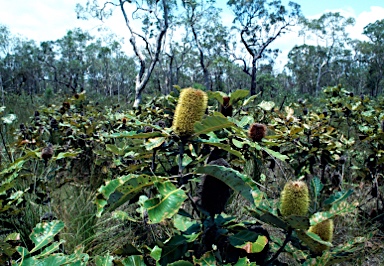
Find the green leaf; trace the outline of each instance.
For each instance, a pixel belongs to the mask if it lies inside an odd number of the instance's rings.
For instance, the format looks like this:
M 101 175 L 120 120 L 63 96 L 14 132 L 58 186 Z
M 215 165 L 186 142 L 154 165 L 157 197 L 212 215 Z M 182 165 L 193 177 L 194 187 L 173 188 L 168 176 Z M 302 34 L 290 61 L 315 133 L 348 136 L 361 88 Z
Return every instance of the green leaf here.
M 219 91 L 212 92 L 210 91 L 208 91 L 209 100 L 210 99 L 212 98 L 215 99 L 222 105 L 223 103 L 223 97 L 227 96 L 228 95 L 223 92 Z
M 354 211 L 356 208 L 355 206 L 345 201 L 340 201 L 335 204 L 333 204 L 329 210 L 324 212 L 318 212 L 312 215 L 310 219 L 310 225 L 313 226 L 319 223 L 328 219 L 330 219 L 338 215 L 343 215 Z
M 282 161 L 284 161 L 288 159 L 289 159 L 289 157 L 285 155 L 280 154 L 282 153 L 277 152 L 265 147 L 262 147 L 262 151 L 263 150 L 269 154 L 270 155 Z
M 312 192 L 313 190 L 315 200 L 317 201 L 317 200 L 320 195 L 320 193 L 324 186 L 321 182 L 319 178 L 318 177 L 314 177 L 313 179 L 312 177 L 310 184 L 311 184 Z
M 112 212 L 112 217 L 121 221 L 128 221 L 137 222 L 137 220 L 129 216 L 128 213 L 120 210 L 119 210 Z
M 108 144 L 106 144 L 106 150 L 113 153 L 117 155 L 123 156 L 125 154 L 125 150 L 123 149 L 118 148 L 116 145 Z
M 146 150 L 154 150 L 152 149 L 157 148 L 161 146 L 166 140 L 166 138 L 164 137 L 158 137 L 156 138 L 152 138 L 148 139 L 145 143 L 145 146 Z
M 185 231 L 190 227 L 196 223 L 195 221 L 188 217 L 186 217 L 182 215 L 176 214 L 173 220 L 173 221 L 175 228 L 181 231 Z
M 258 94 L 251 96 L 244 101 L 243 106 L 246 106 L 255 100 L 261 93 L 260 91 Z
M 324 204 L 327 205 L 335 204 L 346 199 L 347 198 L 353 193 L 353 189 L 350 189 L 344 193 L 340 191 L 335 193 L 336 194 L 331 195 L 329 198 L 324 201 Z
M 250 184 L 254 185 L 254 182 L 248 177 L 233 169 L 222 166 L 210 165 L 205 165 L 207 166 L 198 167 L 195 172 L 198 174 L 205 174 L 210 175 L 218 179 L 226 184 L 235 191 L 242 195 L 246 199 L 253 204 L 255 203 L 252 191 L 254 191 L 257 195 L 261 193 L 256 186 L 251 187 Z
M 61 242 L 55 242 L 50 245 L 43 250 L 40 254 L 35 256 L 36 259 L 43 258 L 41 257 L 46 257 L 50 255 L 56 251 L 59 250 L 60 246 L 61 245 L 66 242 L 63 239 L 59 241 Z
M 227 119 L 227 118 L 219 116 L 208 116 L 200 122 L 195 122 L 194 127 L 194 131 L 196 132 L 193 134 L 197 136 L 201 134 L 206 134 L 210 132 L 214 131 L 233 126 L 234 124 Z
M 1 118 L 3 121 L 3 123 L 8 124 L 12 124 L 17 118 L 18 117 L 14 114 L 9 114 Z
M 178 261 L 177 261 L 173 263 L 168 264 L 168 266 L 192 266 L 194 265 L 190 262 L 182 260 Z
M 156 260 L 157 261 L 159 261 L 161 257 L 162 249 L 156 245 L 151 251 L 150 256 Z
M 229 104 L 232 105 L 238 101 L 243 99 L 247 97 L 251 91 L 247 90 L 240 89 L 230 94 L 230 100 Z
M 78 150 L 80 151 L 70 152 L 61 152 L 56 156 L 58 157 L 54 157 L 54 159 L 59 160 L 65 158 L 74 158 L 83 151 Z
M 107 138 L 124 138 L 139 139 L 150 138 L 160 137 L 164 137 L 168 136 L 164 133 L 156 131 L 147 133 L 137 133 L 137 131 L 131 131 L 129 132 L 118 132 L 111 134 L 104 134 L 103 136 Z
M 243 249 L 248 253 L 257 253 L 262 251 L 267 243 L 268 243 L 268 238 L 255 232 L 247 230 L 243 230 L 231 236 L 230 235 L 229 240 L 230 244 L 235 247 Z
M 248 125 L 252 125 L 250 124 L 254 123 L 254 118 L 251 116 L 244 116 L 240 121 L 236 123 L 237 126 L 241 128 L 243 128 Z
M 101 257 L 103 256 L 96 256 L 95 262 L 96 260 L 96 266 L 112 266 L 113 264 L 113 257 L 111 255 L 107 254 L 108 255 Z
M 194 265 L 207 266 L 217 265 L 216 259 L 212 251 L 208 251 L 210 252 L 206 252 L 200 259 L 196 259 L 194 256 L 193 263 L 194 261 Z
M 151 223 L 158 223 L 162 221 L 167 218 L 170 218 L 177 213 L 184 201 L 187 197 L 185 193 L 182 189 L 179 189 L 169 181 L 161 183 L 156 181 L 155 185 L 159 193 L 158 197 L 153 198 L 149 199 L 144 202 L 144 206 L 147 210 Z
M 29 252 L 32 253 L 40 249 L 45 246 L 49 243 L 53 241 L 54 236 L 60 232 L 64 227 L 64 223 L 61 221 L 56 220 L 49 222 L 45 222 L 37 224 L 35 228 L 33 230 L 30 236 L 30 238 L 35 245 L 35 247 Z
M 271 111 L 275 105 L 276 104 L 272 101 L 265 101 L 263 100 L 258 106 L 264 110 L 267 111 Z
M 233 265 L 235 266 L 256 266 L 258 265 L 254 262 L 249 262 L 248 258 L 244 257 L 245 258 L 240 258 L 236 263 L 236 264 Z
M 303 216 L 299 216 L 292 215 L 284 218 L 285 221 L 294 229 L 298 229 L 307 230 L 310 226 L 310 222 L 308 217 Z
M 112 204 L 108 210 L 112 211 L 137 195 L 141 191 L 145 188 L 153 185 L 155 180 L 157 180 L 157 177 L 150 176 L 146 175 L 142 175 L 128 174 L 130 175 L 121 176 L 116 179 L 110 181 L 106 181 L 106 184 L 102 186 L 98 189 L 99 194 L 96 199 L 97 211 L 97 217 L 100 217 L 104 209 L 108 202 L 107 201 L 110 197 L 113 192 L 117 191 L 123 194 L 119 199 L 119 200 Z
M 145 263 L 142 255 L 134 255 L 130 256 L 121 261 L 121 263 L 125 266 L 148 266 Z
M 201 141 L 205 143 L 206 144 L 217 147 L 230 153 L 236 156 L 237 157 L 242 159 L 243 158 L 243 154 L 242 153 L 238 151 L 233 149 L 230 145 L 222 143 L 215 142 L 211 142 L 207 140 L 202 139 Z

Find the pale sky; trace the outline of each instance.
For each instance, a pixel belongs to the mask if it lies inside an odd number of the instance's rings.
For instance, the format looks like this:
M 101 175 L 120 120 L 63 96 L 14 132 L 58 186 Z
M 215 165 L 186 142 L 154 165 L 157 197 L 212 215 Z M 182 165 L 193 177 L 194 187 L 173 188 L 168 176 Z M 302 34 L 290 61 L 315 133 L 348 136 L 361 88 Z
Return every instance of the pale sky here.
M 129 39 L 129 35 L 120 12 L 115 12 L 115 15 L 105 23 L 95 20 L 84 21 L 76 18 L 75 8 L 76 3 L 85 4 L 87 0 L 0 0 L 0 24 L 8 26 L 12 34 L 19 34 L 29 39 L 33 39 L 38 43 L 42 41 L 55 40 L 62 38 L 68 30 L 78 27 L 90 31 L 90 35 L 96 35 L 98 26 L 103 25 L 109 28 L 121 38 Z M 317 18 L 326 12 L 339 12 L 346 17 L 354 17 L 356 21 L 355 27 L 346 30 L 350 33 L 350 37 L 361 39 L 364 26 L 377 20 L 384 19 L 384 0 L 297 0 L 296 3 L 300 4 L 304 15 L 309 18 Z M 298 36 L 294 29 L 291 33 L 286 34 L 274 42 L 273 48 L 279 48 L 282 52 L 276 60 L 276 65 L 285 65 L 287 54 L 295 44 L 299 45 L 303 43 L 303 39 Z M 229 10 L 225 10 L 223 17 L 227 18 L 225 24 L 229 26 L 232 20 Z M 227 0 L 217 0 L 217 5 L 225 7 Z M 128 41 L 124 45 L 124 50 L 128 52 L 132 50 Z M 283 4 L 287 4 L 289 0 L 282 0 Z

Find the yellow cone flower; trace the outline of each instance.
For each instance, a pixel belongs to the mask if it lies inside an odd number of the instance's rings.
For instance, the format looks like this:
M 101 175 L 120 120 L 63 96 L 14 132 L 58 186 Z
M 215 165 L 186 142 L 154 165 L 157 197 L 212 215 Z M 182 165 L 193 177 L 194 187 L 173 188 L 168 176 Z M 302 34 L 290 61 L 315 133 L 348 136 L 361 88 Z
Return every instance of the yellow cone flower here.
M 331 242 L 333 237 L 334 225 L 333 221 L 332 219 L 328 219 L 315 225 L 310 227 L 308 231 L 316 234 L 324 241 Z M 329 248 L 328 246 L 324 245 L 319 245 L 314 248 L 311 248 L 314 252 L 319 253 Z
M 193 134 L 194 130 L 194 123 L 201 120 L 207 107 L 207 103 L 208 99 L 206 93 L 200 90 L 192 88 L 186 88 L 181 91 L 179 99 L 176 108 L 173 123 L 173 128 L 174 132 L 180 136 L 188 136 Z
M 280 208 L 281 214 L 285 217 L 291 215 L 306 216 L 309 208 L 309 195 L 308 188 L 305 182 L 299 181 L 290 181 L 285 185 L 281 195 L 281 200 L 280 198 L 281 203 Z

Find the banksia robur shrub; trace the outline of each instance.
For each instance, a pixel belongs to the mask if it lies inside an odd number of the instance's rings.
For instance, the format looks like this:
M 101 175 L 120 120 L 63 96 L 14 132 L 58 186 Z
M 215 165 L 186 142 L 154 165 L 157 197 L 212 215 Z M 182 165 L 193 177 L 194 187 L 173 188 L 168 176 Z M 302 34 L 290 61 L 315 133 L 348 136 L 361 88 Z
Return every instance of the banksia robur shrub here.
M 180 136 L 189 136 L 193 134 L 194 130 L 194 123 L 201 120 L 207 107 L 207 103 L 208 99 L 206 93 L 200 90 L 192 88 L 186 88 L 181 91 L 179 99 L 177 104 L 173 121 L 173 129 L 176 134 Z
M 267 127 L 263 124 L 255 123 L 250 126 L 248 133 L 249 138 L 256 142 L 259 142 L 265 137 L 267 132 Z
M 223 103 L 220 108 L 220 111 L 224 116 L 228 117 L 227 116 L 231 117 L 233 112 L 233 107 L 234 106 L 230 105 L 230 97 L 226 96 L 224 96 L 223 99 Z
M 331 242 L 333 237 L 334 225 L 333 221 L 332 219 L 328 219 L 315 225 L 310 227 L 308 231 L 316 234 L 324 241 Z M 316 245 L 316 247 L 311 247 L 312 251 L 316 253 L 320 253 L 325 250 L 329 247 L 325 245 Z
M 281 194 L 280 203 L 280 210 L 281 214 L 285 217 L 291 215 L 305 216 L 307 214 L 309 207 L 309 193 L 308 188 L 305 182 L 301 181 L 290 181 L 286 183 Z
M 212 176 L 208 175 L 204 175 L 201 180 L 200 195 L 200 206 L 206 211 L 213 217 L 215 214 L 219 214 L 224 211 L 227 202 L 230 196 L 232 191 L 230 187 L 220 180 Z M 211 165 L 216 165 L 220 166 L 231 167 L 224 159 L 220 158 L 209 163 Z

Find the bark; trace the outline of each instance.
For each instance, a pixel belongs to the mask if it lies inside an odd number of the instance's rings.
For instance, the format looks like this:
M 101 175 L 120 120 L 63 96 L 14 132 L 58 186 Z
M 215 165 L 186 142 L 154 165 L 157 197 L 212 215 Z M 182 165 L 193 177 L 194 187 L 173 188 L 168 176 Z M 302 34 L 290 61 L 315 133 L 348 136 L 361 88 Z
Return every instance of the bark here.
M 147 39 L 143 36 L 136 32 L 132 28 L 124 7 L 125 1 L 119 0 L 121 10 L 125 19 L 126 25 L 129 30 L 131 34 L 130 42 L 134 50 L 134 52 L 140 63 L 140 68 L 139 72 L 136 77 L 135 86 L 135 99 L 133 107 L 138 108 L 141 103 L 142 99 L 142 94 L 149 80 L 155 66 L 159 58 L 163 43 L 163 40 L 166 34 L 168 27 L 168 10 L 166 0 L 162 0 L 163 10 L 163 23 L 157 36 L 155 44 L 155 50 L 149 61 L 149 66 L 146 65 L 145 58 L 141 51 L 140 51 L 136 41 L 136 37 L 141 38 L 146 44 L 148 51 L 149 49 L 149 45 Z

